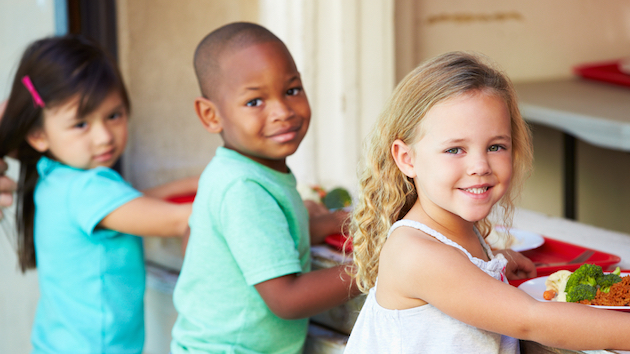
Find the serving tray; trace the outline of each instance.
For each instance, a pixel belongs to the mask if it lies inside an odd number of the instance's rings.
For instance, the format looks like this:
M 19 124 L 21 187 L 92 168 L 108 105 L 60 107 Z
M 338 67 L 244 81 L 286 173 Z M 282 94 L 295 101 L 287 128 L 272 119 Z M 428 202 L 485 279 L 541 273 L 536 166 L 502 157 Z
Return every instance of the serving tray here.
M 607 253 L 543 236 L 546 242 L 540 247 L 531 250 L 520 252 L 535 263 L 554 264 L 550 266 L 542 265 L 537 267 L 537 277 L 549 275 L 559 270 L 566 270 L 573 271 L 579 268 L 583 264 L 587 263 L 601 266 L 604 270 L 608 270 L 612 266 L 620 262 L 620 257 Z M 568 263 L 586 251 L 593 251 L 593 254 L 586 260 L 576 263 Z M 529 279 L 509 281 L 511 285 L 517 286 Z
M 618 85 L 630 87 L 630 75 L 626 74 L 619 69 L 619 61 L 611 61 L 605 62 L 581 65 L 574 67 L 574 73 L 584 78 Z

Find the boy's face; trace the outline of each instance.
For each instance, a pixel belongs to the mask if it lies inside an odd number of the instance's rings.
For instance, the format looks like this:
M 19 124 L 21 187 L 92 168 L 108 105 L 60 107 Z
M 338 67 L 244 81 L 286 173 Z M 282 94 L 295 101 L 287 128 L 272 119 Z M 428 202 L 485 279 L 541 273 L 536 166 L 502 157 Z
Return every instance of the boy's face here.
M 282 172 L 287 172 L 285 158 L 296 151 L 307 131 L 310 120 L 310 107 L 297 69 L 290 54 L 282 43 L 274 42 L 268 42 L 252 45 L 224 54 L 221 60 L 221 83 L 213 100 L 217 122 L 226 148 L 234 150 L 266 166 Z

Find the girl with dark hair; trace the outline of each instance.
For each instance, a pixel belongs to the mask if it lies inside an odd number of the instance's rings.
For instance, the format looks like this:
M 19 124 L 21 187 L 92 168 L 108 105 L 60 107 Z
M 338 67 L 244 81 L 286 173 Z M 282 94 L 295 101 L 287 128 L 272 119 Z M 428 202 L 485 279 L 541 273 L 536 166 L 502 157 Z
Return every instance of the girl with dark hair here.
M 33 353 L 141 353 L 144 340 L 144 323 L 143 304 L 145 277 L 142 241 L 138 236 L 182 237 L 188 230 L 187 221 L 191 211 L 191 204 L 174 204 L 163 201 L 165 194 L 191 193 L 196 190 L 196 178 L 182 180 L 141 193 L 130 186 L 112 167 L 124 151 L 127 141 L 130 104 L 122 78 L 115 64 L 102 49 L 78 36 L 43 38 L 29 45 L 21 59 L 0 124 L 0 159 L 10 153 L 20 161 L 17 204 L 18 245 L 19 263 L 22 271 L 37 267 L 41 294 L 32 333 Z

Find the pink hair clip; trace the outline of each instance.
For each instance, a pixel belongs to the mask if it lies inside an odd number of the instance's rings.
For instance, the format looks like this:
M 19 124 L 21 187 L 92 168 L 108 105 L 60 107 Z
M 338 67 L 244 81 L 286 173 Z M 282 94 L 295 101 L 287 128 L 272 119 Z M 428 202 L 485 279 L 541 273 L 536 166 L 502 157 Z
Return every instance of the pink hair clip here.
M 39 107 L 43 108 L 45 106 L 44 102 L 34 87 L 32 82 L 29 76 L 25 75 L 21 80 L 24 85 L 26 88 L 30 93 L 33 99 L 35 108 L 36 107 L 40 106 Z

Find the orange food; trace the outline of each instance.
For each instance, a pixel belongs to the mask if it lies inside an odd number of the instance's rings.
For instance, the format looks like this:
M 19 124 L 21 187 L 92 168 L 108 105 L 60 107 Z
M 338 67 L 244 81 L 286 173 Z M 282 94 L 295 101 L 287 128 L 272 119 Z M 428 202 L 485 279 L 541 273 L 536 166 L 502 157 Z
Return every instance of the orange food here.
M 543 298 L 546 300 L 552 300 L 557 295 L 556 291 L 552 290 L 546 290 L 543 294 Z
M 621 282 L 614 284 L 610 287 L 610 291 L 607 293 L 603 293 L 598 289 L 595 299 L 588 301 L 587 299 L 579 302 L 587 305 L 610 306 L 630 306 L 630 276 L 623 277 Z

